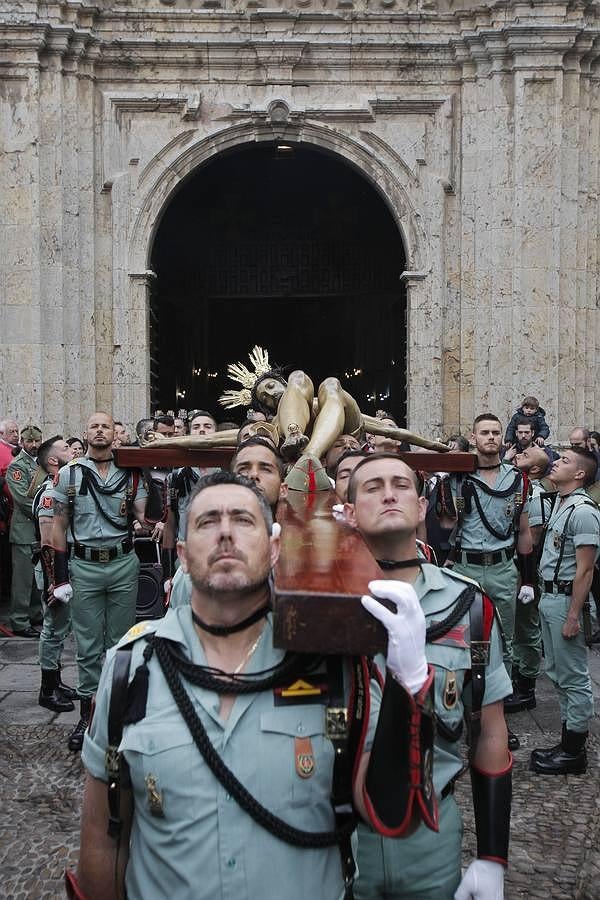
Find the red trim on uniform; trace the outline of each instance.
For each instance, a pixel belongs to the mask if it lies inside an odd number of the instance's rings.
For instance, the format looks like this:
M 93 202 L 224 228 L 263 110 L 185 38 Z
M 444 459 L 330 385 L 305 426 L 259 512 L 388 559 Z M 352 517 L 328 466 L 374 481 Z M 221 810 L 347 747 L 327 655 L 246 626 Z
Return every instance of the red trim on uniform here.
M 471 763 L 471 768 L 472 768 L 479 773 L 484 776 L 489 777 L 496 777 L 501 776 L 507 773 L 512 770 L 513 766 L 513 758 L 512 753 L 508 750 L 508 762 L 507 766 L 503 769 L 496 772 L 492 772 L 481 768 Z
M 77 881 L 75 873 L 70 870 L 65 870 L 65 886 L 67 897 L 71 900 L 88 900 L 87 896 L 82 891 Z
M 365 686 L 364 708 L 363 713 L 362 725 L 353 765 L 352 780 L 353 787 L 357 779 L 359 765 L 363 754 L 363 750 L 369 725 L 371 700 L 370 699 L 370 675 L 366 659 L 362 656 L 360 662 L 362 672 L 363 682 Z M 349 709 L 354 710 L 354 704 L 356 685 L 356 680 L 353 671 L 349 703 Z
M 501 865 L 506 868 L 508 865 L 508 860 L 506 859 L 494 856 L 479 856 L 477 858 L 483 860 L 495 862 Z
M 386 826 L 381 822 L 374 809 L 366 790 L 366 784 L 363 788 L 363 801 L 368 814 L 370 822 L 378 833 L 384 836 L 393 838 L 402 836 L 406 831 L 412 820 L 413 807 L 415 791 L 411 789 L 407 806 L 407 811 L 405 816 L 400 825 L 393 829 Z
M 482 595 L 483 599 L 483 641 L 489 641 L 492 629 L 494 618 L 494 607 L 491 600 L 487 594 L 483 593 Z

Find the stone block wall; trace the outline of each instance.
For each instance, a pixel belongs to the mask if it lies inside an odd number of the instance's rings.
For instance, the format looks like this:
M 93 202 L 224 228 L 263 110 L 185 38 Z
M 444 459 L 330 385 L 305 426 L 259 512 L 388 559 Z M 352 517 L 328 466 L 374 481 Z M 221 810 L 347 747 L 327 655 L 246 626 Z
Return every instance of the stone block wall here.
M 600 425 L 597 363 L 600 328 L 598 307 L 599 17 L 597 2 L 482 3 L 422 0 L 109 0 L 91 6 L 82 0 L 9 2 L 0 13 L 0 412 L 41 423 L 46 431 L 79 432 L 92 407 L 108 408 L 133 420 L 147 413 L 149 398 L 148 295 L 153 276 L 149 262 L 153 236 L 169 198 L 197 168 L 216 154 L 244 142 L 279 139 L 316 144 L 352 163 L 384 196 L 397 221 L 406 248 L 408 313 L 408 419 L 412 429 L 435 434 L 466 429 L 476 413 L 489 408 L 506 420 L 525 393 L 536 393 L 545 407 L 557 441 L 565 439 L 572 424 Z

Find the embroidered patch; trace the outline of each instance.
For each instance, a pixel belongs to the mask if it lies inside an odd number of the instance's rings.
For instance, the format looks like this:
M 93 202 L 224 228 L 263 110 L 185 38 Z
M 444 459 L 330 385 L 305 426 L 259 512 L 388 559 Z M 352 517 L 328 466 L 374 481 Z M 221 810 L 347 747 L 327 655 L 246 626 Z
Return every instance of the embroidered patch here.
M 464 649 L 468 649 L 470 645 L 470 628 L 469 624 L 458 624 L 452 628 L 442 636 L 431 642 L 433 643 L 445 646 L 451 646 Z M 432 622 L 433 625 L 439 624 L 436 622 Z
M 16 469 L 11 471 L 11 476 L 14 481 L 19 482 L 22 480 L 22 472 L 18 469 Z
M 311 739 L 305 737 L 303 738 L 295 737 L 295 765 L 297 774 L 304 779 L 311 777 L 315 768 L 315 762 Z
M 287 687 L 278 687 L 274 689 L 274 700 L 275 706 L 291 705 L 298 704 L 317 704 L 326 702 L 329 689 L 327 682 L 310 682 L 307 680 L 300 678 Z
M 51 509 L 53 506 L 53 498 L 47 495 L 43 497 L 42 502 L 42 508 L 47 509 Z
M 147 622 L 141 622 L 131 627 L 125 636 L 126 639 L 135 638 L 143 634 L 147 630 L 149 626 Z

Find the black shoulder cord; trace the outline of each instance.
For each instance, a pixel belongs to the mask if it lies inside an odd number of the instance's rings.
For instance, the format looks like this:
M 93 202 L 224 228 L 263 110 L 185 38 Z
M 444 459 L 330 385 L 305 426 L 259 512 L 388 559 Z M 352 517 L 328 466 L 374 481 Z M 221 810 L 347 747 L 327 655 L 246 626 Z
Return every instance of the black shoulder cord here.
M 474 499 L 476 507 L 482 522 L 489 533 L 499 540 L 506 540 L 514 531 L 516 537 L 517 525 L 517 510 L 519 515 L 523 504 L 522 490 L 519 495 L 515 494 L 515 515 L 505 534 L 495 529 L 487 519 L 483 511 L 478 493 L 474 482 L 469 478 L 469 483 L 471 487 L 470 496 Z M 510 487 L 501 491 L 497 491 L 491 488 L 484 482 L 477 481 L 476 485 L 489 495 L 501 499 L 507 498 L 514 493 L 518 483 L 522 476 L 520 472 L 517 472 L 514 481 Z M 520 502 L 518 502 L 518 497 L 520 497 Z
M 553 581 L 554 584 L 559 584 L 559 579 L 560 568 L 564 555 L 567 538 L 567 529 L 571 518 L 575 510 L 583 505 L 589 505 L 597 508 L 597 505 L 592 501 L 583 499 L 581 503 L 575 503 L 571 505 L 568 511 L 563 524 L 561 533 L 559 553 L 554 572 Z
M 274 836 L 292 845 L 304 848 L 323 848 L 339 844 L 346 832 L 339 830 L 313 833 L 295 828 L 269 811 L 252 796 L 225 764 L 213 746 L 199 717 L 180 679 L 178 671 L 165 640 L 158 638 L 155 642 L 155 653 L 177 706 L 189 729 L 195 743 L 212 773 L 245 812 L 258 824 Z M 351 831 L 355 827 L 353 822 L 346 827 Z
M 89 493 L 93 500 L 97 510 L 104 519 L 116 530 L 122 530 L 122 523 L 113 520 L 103 509 L 95 492 L 97 489 L 105 496 L 112 496 L 124 487 L 130 479 L 130 472 L 125 472 L 116 485 L 109 489 L 105 488 L 97 482 L 92 472 L 86 466 L 81 466 L 82 480 L 79 493 L 83 496 Z M 68 509 L 71 532 L 73 543 L 77 543 L 74 532 L 74 510 L 76 493 L 75 478 L 76 465 L 69 465 L 69 485 L 67 489 Z M 126 502 L 130 501 L 132 490 L 129 486 L 126 493 L 127 497 Z

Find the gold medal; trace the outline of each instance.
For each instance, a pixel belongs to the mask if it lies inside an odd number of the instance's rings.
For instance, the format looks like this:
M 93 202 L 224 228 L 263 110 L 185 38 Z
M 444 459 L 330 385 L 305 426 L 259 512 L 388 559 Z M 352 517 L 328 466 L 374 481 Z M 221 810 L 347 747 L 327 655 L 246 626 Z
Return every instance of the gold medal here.
M 446 674 L 443 698 L 443 704 L 446 709 L 449 710 L 453 709 L 457 704 L 458 698 L 456 675 L 454 671 L 447 671 Z

